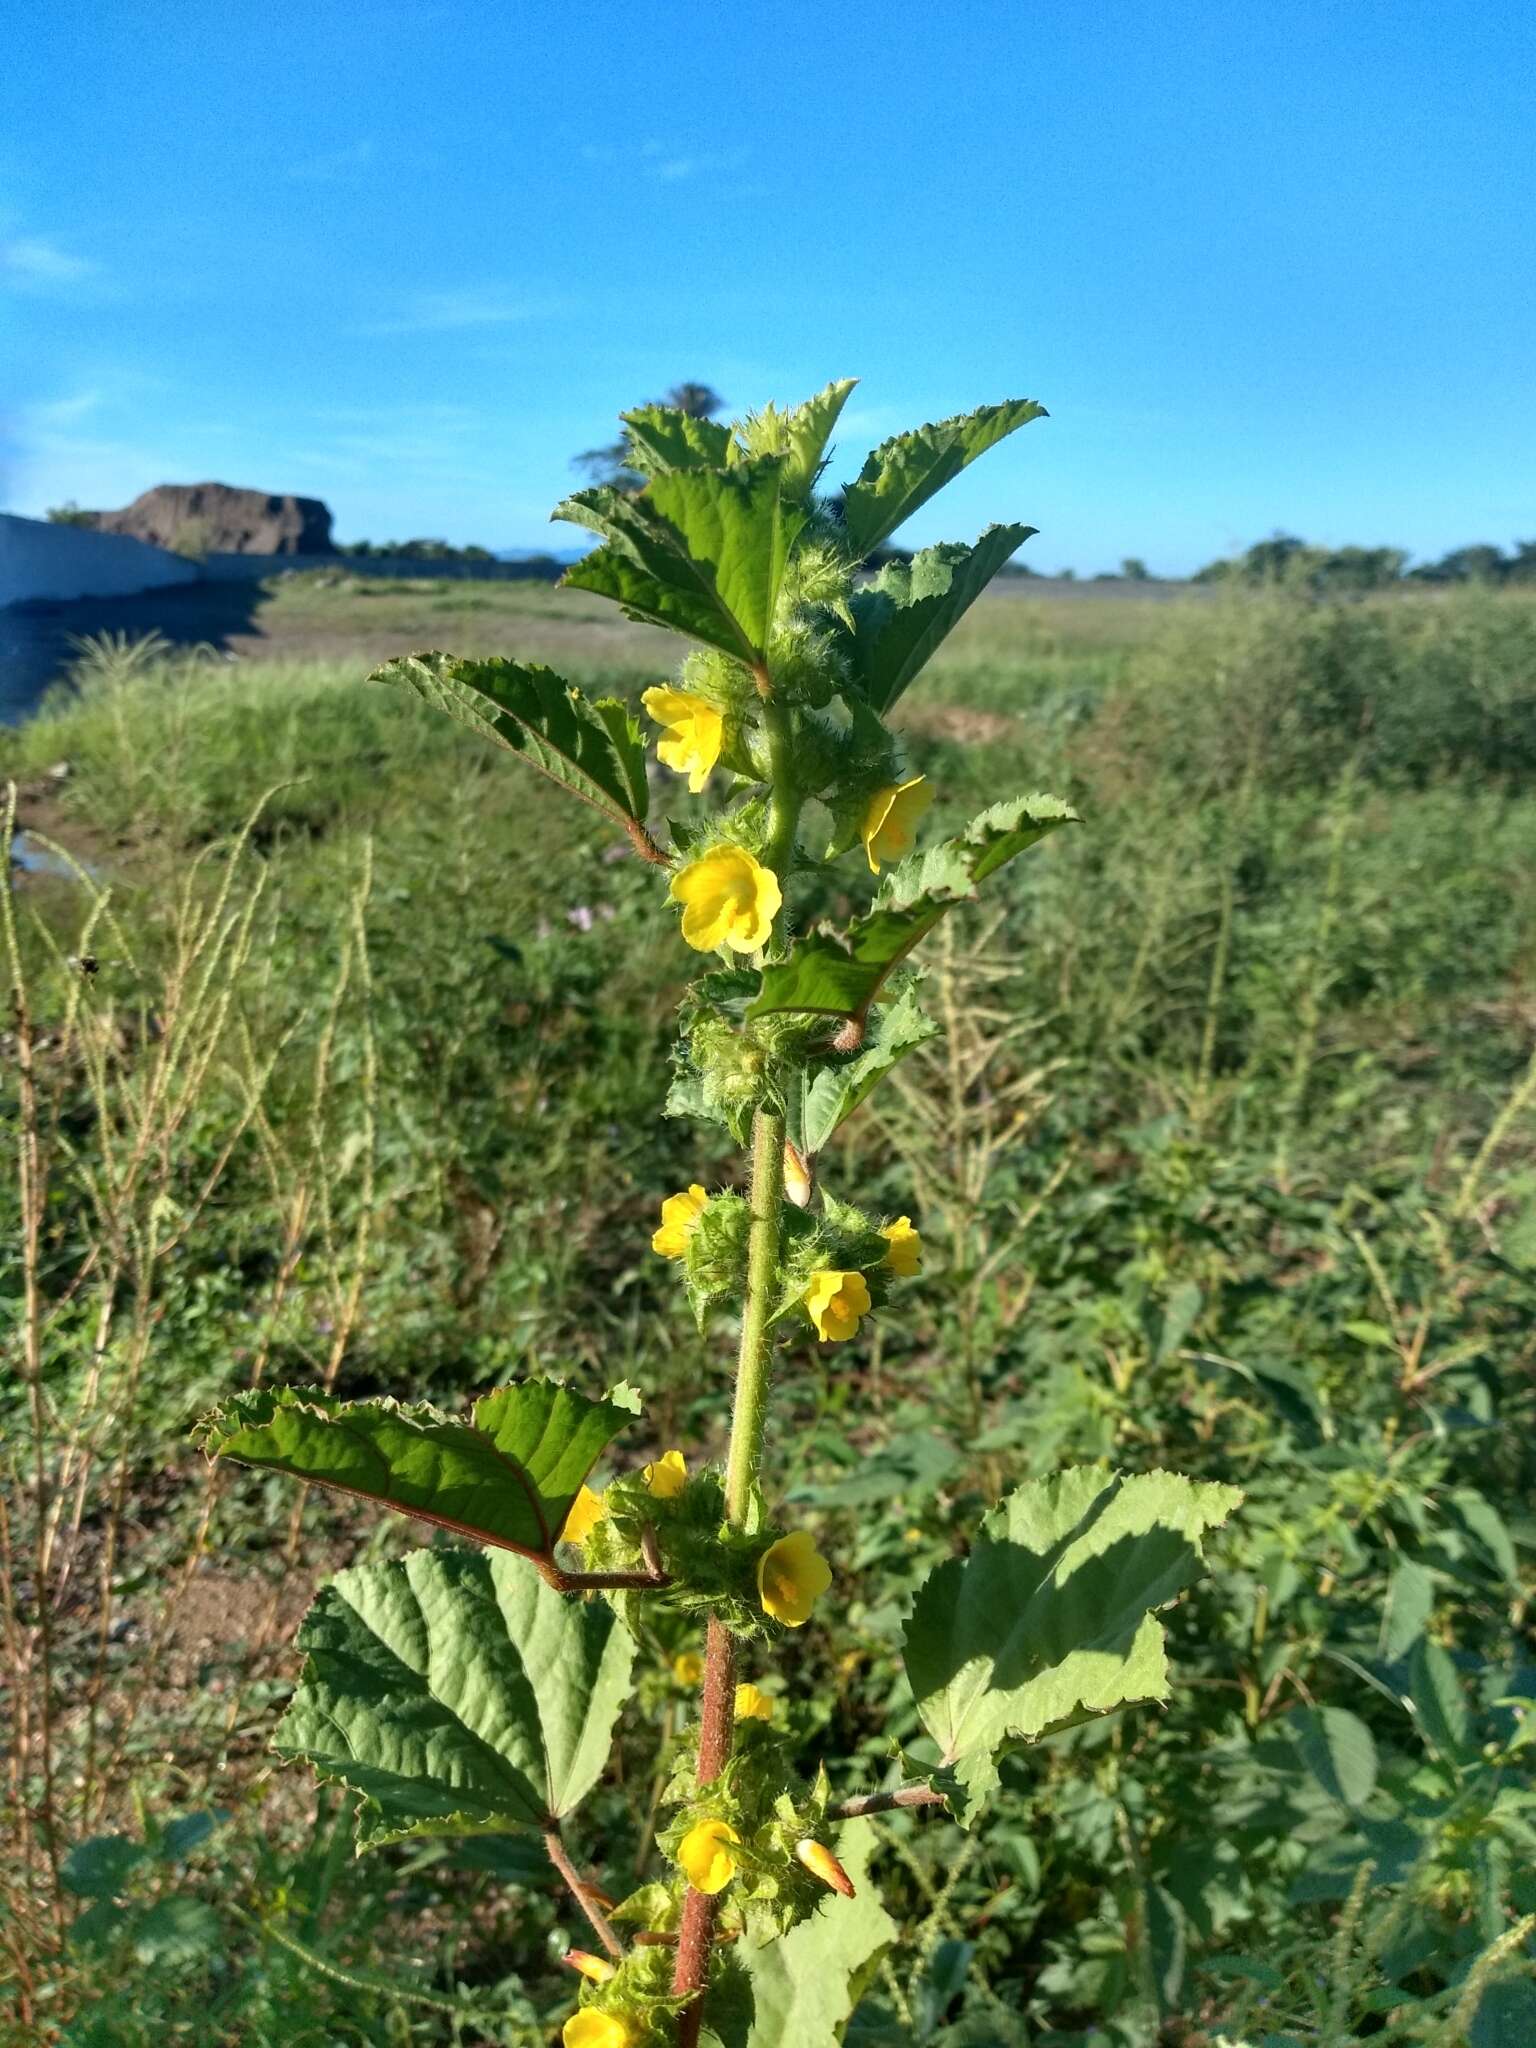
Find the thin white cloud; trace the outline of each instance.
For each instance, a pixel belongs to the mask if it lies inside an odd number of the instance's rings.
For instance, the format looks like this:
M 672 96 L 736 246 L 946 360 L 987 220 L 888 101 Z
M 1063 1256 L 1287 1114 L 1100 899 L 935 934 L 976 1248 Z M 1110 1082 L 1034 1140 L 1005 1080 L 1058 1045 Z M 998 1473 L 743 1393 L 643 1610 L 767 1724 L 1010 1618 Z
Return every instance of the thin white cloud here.
M 301 161 L 288 168 L 287 177 L 293 182 L 331 182 L 369 168 L 374 162 L 378 152 L 375 138 L 367 137 L 349 145 Z
M 12 236 L 0 241 L 0 281 L 19 290 L 47 290 L 75 285 L 95 275 L 97 267 L 94 263 L 69 253 L 47 238 L 40 236 Z
M 29 430 L 39 433 L 53 432 L 76 425 L 100 407 L 104 394 L 98 389 L 90 389 L 65 397 L 35 403 L 27 408 L 24 415 L 24 423 Z
M 360 331 L 371 336 L 460 331 L 521 323 L 549 316 L 560 309 L 556 301 L 532 299 L 504 288 L 470 286 L 410 294 L 399 309 L 387 317 L 365 324 Z
M 718 175 L 739 170 L 748 160 L 751 151 L 744 145 L 727 151 L 692 154 L 680 153 L 672 145 L 652 139 L 633 147 L 621 148 L 608 143 L 583 145 L 579 153 L 584 161 L 595 166 L 619 166 L 629 175 L 636 169 L 649 180 L 660 183 L 677 183 L 705 175 Z

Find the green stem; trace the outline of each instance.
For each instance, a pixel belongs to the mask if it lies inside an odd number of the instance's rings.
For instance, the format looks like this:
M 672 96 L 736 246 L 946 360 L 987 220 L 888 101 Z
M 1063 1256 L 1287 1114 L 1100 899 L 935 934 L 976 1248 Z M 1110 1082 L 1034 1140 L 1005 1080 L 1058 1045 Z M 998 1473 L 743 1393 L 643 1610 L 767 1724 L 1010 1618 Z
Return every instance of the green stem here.
M 725 1490 L 727 1519 L 739 1528 L 745 1521 L 750 1492 L 761 1465 L 771 1353 L 770 1318 L 778 1288 L 781 1249 L 785 1127 L 782 1115 L 759 1109 L 754 1120 L 747 1277 Z
M 733 1413 L 725 1478 L 726 1517 L 732 1528 L 744 1528 L 761 1464 L 772 1351 L 771 1314 L 779 1292 L 782 1245 L 785 1126 L 783 1115 L 760 1108 L 754 1116 L 747 1271 Z M 769 755 L 770 807 L 765 862 L 783 883 L 791 861 L 802 798 L 794 773 L 792 715 L 774 696 L 765 668 L 757 674 Z M 735 1644 L 719 1617 L 711 1616 L 707 1632 L 704 1689 L 700 1715 L 697 1779 L 701 1788 L 717 1778 L 729 1758 L 734 1728 Z M 673 1982 L 674 1994 L 693 1998 L 678 2017 L 677 2048 L 696 2048 L 700 2035 L 717 1906 L 716 1898 L 689 1889 L 685 1896 Z
M 768 747 L 770 796 L 768 840 L 765 849 L 766 863 L 783 883 L 790 860 L 803 798 L 795 778 L 793 756 L 793 726 L 790 712 L 776 697 L 768 696 L 763 702 L 761 714 Z

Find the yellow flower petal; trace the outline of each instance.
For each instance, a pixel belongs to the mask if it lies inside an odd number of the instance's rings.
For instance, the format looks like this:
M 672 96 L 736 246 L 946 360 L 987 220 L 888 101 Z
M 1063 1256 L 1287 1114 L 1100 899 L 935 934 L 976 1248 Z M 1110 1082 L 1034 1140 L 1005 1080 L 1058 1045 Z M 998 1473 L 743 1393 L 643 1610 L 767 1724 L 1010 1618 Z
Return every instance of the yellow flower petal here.
M 572 2015 L 564 2024 L 561 2037 L 565 2048 L 630 2048 L 636 2037 L 632 2029 L 620 2016 L 586 2007 Z
M 698 1652 L 690 1650 L 678 1653 L 672 1660 L 672 1671 L 677 1683 L 688 1686 L 698 1686 L 704 1674 L 704 1660 Z
M 674 1195 L 664 1200 L 661 1210 L 661 1223 L 651 1239 L 652 1249 L 664 1258 L 677 1259 L 685 1256 L 688 1240 L 710 1198 L 701 1184 L 692 1184 L 686 1192 Z
M 723 843 L 713 848 L 675 874 L 669 887 L 673 899 L 683 904 L 682 936 L 696 950 L 711 951 L 723 945 L 742 952 L 756 951 L 766 943 L 783 900 L 778 878 L 743 847 Z
M 795 1531 L 773 1543 L 758 1560 L 757 1577 L 760 1600 L 766 1613 L 790 1627 L 801 1627 L 809 1618 L 817 1598 L 831 1585 L 832 1574 L 829 1565 L 816 1549 L 813 1536 L 807 1531 Z
M 755 1684 L 744 1682 L 735 1687 L 734 1712 L 736 1720 L 756 1719 L 766 1722 L 772 1722 L 774 1710 L 773 1699 L 761 1691 Z
M 727 1822 L 717 1819 L 705 1819 L 690 1829 L 679 1844 L 676 1859 L 694 1890 L 712 1895 L 722 1891 L 736 1873 L 739 1861 L 732 1852 L 732 1846 L 740 1843 L 740 1837 Z
M 913 849 L 917 822 L 932 802 L 933 792 L 925 777 L 919 776 L 879 790 L 866 807 L 860 830 L 871 872 L 879 873 L 882 862 L 896 859 Z
M 886 1268 L 899 1277 L 914 1277 L 920 1271 L 922 1247 L 920 1233 L 912 1226 L 909 1216 L 900 1216 L 878 1233 L 891 1245 L 884 1261 Z
M 584 1543 L 606 1512 L 605 1504 L 600 1494 L 584 1484 L 580 1488 L 567 1515 L 561 1534 L 563 1541 L 578 1544 Z
M 650 716 L 666 730 L 657 747 L 658 757 L 677 772 L 688 775 L 690 791 L 699 794 L 718 759 L 723 741 L 724 722 L 720 711 L 700 697 L 662 685 L 642 692 L 642 702 Z
M 821 1340 L 829 1342 L 847 1341 L 856 1334 L 862 1317 L 870 1312 L 872 1300 L 862 1272 L 825 1270 L 814 1272 L 802 1298 Z
M 680 1449 L 671 1449 L 658 1461 L 643 1468 L 643 1477 L 652 1498 L 664 1500 L 674 1498 L 683 1492 L 687 1479 L 687 1463 Z

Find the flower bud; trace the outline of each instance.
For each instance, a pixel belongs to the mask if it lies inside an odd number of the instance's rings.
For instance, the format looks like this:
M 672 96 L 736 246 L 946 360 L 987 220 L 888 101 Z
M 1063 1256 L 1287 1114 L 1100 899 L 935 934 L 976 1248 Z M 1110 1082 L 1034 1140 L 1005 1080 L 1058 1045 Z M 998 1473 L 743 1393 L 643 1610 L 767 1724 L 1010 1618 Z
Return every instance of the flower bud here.
M 840 1862 L 828 1847 L 811 1837 L 806 1837 L 797 1842 L 795 1854 L 802 1865 L 824 1883 L 845 1897 L 851 1898 L 856 1895 L 854 1886 Z
M 809 1206 L 812 1193 L 812 1177 L 808 1162 L 792 1142 L 786 1139 L 784 1145 L 784 1189 L 786 1198 L 797 1208 L 804 1209 Z
M 564 1953 L 562 1960 L 568 1966 L 574 1969 L 593 1983 L 602 1984 L 609 1982 L 616 1975 L 616 1967 L 611 1961 L 587 1951 L 572 1947 Z

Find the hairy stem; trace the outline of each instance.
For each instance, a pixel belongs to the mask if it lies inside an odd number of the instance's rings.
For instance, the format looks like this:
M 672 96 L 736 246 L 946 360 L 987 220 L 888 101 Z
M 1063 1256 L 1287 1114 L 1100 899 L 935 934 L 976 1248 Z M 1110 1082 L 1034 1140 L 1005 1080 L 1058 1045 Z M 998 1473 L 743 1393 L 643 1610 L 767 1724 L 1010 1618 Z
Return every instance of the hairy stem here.
M 727 1519 L 734 1525 L 741 1526 L 761 1461 L 771 1354 L 770 1318 L 778 1285 L 781 1249 L 785 1126 L 782 1116 L 760 1109 L 754 1118 L 747 1277 L 725 1490 Z
M 732 1526 L 743 1525 L 761 1462 L 771 1358 L 770 1314 L 778 1288 L 781 1250 L 785 1131 L 783 1117 L 759 1109 L 754 1121 L 747 1276 L 732 1425 L 726 1472 L 726 1513 Z M 729 1754 L 734 1719 L 735 1649 L 731 1635 L 716 1617 L 711 1617 L 707 1631 L 705 1674 L 699 1733 L 698 1782 L 702 1787 L 717 1778 Z M 706 1987 L 716 1899 L 690 1889 L 685 1899 L 673 1985 L 675 1994 L 700 1993 Z M 704 2001 L 697 1997 L 679 2018 L 678 2048 L 697 2048 Z
M 826 1810 L 828 1820 L 846 1820 L 884 1812 L 943 1803 L 944 1794 L 928 1785 L 918 1784 L 891 1791 L 860 1795 L 832 1805 Z
M 591 1887 L 581 1878 L 566 1849 L 558 1827 L 549 1827 L 544 1834 L 544 1845 L 551 1864 L 565 1882 L 608 1955 L 617 1960 L 623 1960 L 623 1947 L 609 1922 L 593 1896 Z
M 765 861 L 783 883 L 792 853 L 802 800 L 794 774 L 792 714 L 781 702 L 769 695 L 762 705 L 762 719 L 768 747 L 771 791 Z

